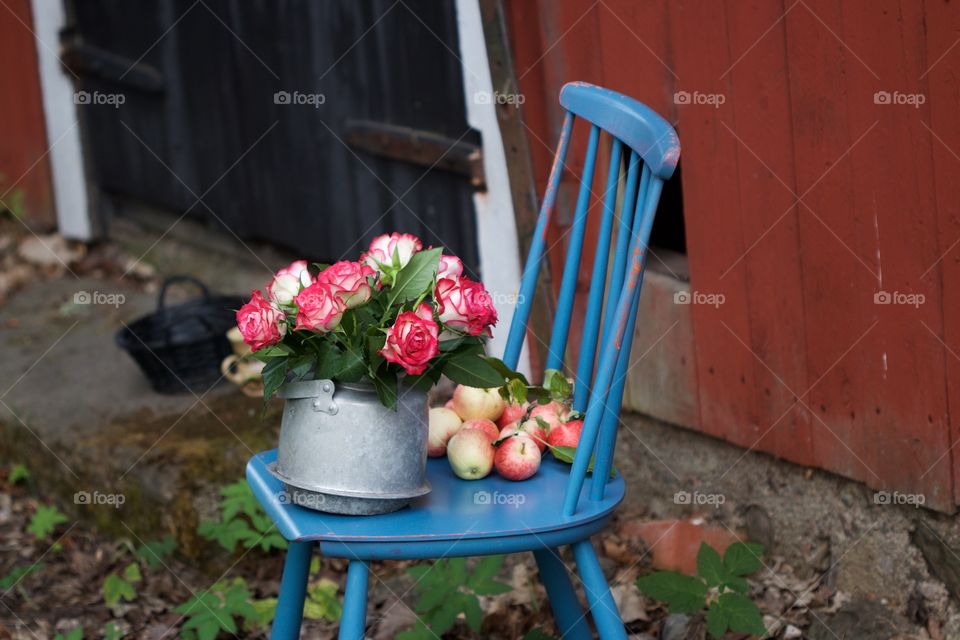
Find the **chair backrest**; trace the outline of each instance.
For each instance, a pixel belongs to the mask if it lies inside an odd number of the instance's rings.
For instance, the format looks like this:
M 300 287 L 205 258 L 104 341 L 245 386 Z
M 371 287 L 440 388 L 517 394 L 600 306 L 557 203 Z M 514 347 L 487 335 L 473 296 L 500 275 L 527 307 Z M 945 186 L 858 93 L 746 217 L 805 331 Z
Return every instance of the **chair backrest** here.
M 503 361 L 515 368 L 527 330 L 534 292 L 547 244 L 547 232 L 554 212 L 557 193 L 576 117 L 590 123 L 589 137 L 559 291 L 556 313 L 545 360 L 546 369 L 562 369 L 568 339 L 601 132 L 610 135 L 610 156 L 590 284 L 575 377 L 574 409 L 585 413 L 584 425 L 564 501 L 564 515 L 574 514 L 592 457 L 595 453 L 590 499 L 601 500 L 609 477 L 648 243 L 664 180 L 671 177 L 679 158 L 680 147 L 677 134 L 667 121 L 638 101 L 618 93 L 586 83 L 567 83 L 560 92 L 560 102 L 566 111 L 558 145 L 521 282 L 519 301 L 511 325 Z M 618 212 L 618 193 L 625 156 L 626 174 Z M 616 225 L 616 243 L 612 244 Z

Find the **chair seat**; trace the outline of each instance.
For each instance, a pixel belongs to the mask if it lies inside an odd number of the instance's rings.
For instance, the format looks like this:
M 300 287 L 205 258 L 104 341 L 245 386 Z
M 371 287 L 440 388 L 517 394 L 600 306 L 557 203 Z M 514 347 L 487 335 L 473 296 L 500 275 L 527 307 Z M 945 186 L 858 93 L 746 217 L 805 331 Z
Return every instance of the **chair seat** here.
M 504 552 L 570 543 L 588 536 L 600 529 L 623 498 L 625 486 L 619 473 L 609 481 L 603 500 L 594 501 L 589 498 L 589 482 L 585 486 L 577 514 L 567 517 L 561 515 L 563 498 L 569 476 L 570 466 L 546 456 L 537 475 L 523 482 L 508 481 L 494 473 L 481 480 L 467 481 L 455 477 L 446 459 L 429 459 L 426 473 L 433 489 L 406 508 L 392 513 L 369 516 L 348 516 L 323 513 L 292 504 L 283 499 L 283 484 L 266 469 L 277 457 L 276 449 L 256 454 L 247 465 L 247 478 L 252 490 L 285 538 L 292 541 L 319 541 L 322 551 L 329 555 L 368 556 L 360 547 L 371 546 L 369 557 L 388 550 L 388 557 L 427 557 L 438 548 L 456 547 L 463 555 Z M 404 545 L 416 545 L 423 550 L 400 549 Z

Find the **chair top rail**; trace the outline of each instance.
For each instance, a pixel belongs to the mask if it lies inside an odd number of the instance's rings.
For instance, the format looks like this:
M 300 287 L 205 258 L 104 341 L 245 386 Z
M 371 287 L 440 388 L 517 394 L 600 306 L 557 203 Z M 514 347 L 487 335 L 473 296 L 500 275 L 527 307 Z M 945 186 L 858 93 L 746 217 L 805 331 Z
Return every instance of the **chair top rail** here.
M 567 110 L 595 124 L 623 142 L 639 154 L 657 177 L 666 180 L 672 176 L 680 156 L 680 144 L 676 132 L 668 122 L 653 110 L 636 100 L 614 91 L 583 82 L 570 82 L 563 86 L 560 95 L 560 103 Z

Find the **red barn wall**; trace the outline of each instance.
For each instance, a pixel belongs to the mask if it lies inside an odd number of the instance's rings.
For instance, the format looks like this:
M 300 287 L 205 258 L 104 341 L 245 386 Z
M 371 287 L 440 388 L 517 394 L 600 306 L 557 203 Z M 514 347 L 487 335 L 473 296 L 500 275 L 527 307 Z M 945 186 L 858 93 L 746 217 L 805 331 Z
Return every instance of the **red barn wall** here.
M 42 103 L 35 41 L 32 32 L 32 16 L 29 0 L 6 0 L 0 16 L 0 59 L 7 61 L 0 77 L 0 199 L 12 206 L 12 194 L 19 190 L 23 193 L 24 205 L 32 226 L 53 227 L 55 216 L 50 166 L 47 159 L 48 147 Z
M 927 506 L 952 511 L 960 492 L 960 355 L 960 85 L 960 3 L 937 0 L 904 3 L 893 0 L 808 0 L 798 3 L 757 0 L 601 0 L 526 0 L 508 3 L 512 44 L 534 164 L 542 193 L 562 117 L 556 98 L 563 83 L 580 79 L 621 91 L 650 105 L 676 125 L 681 140 L 684 213 L 691 290 L 724 295 L 722 306 L 691 305 L 696 375 L 697 417 L 684 426 L 796 462 L 830 470 L 877 488 L 924 495 Z M 568 194 L 553 234 L 557 269 L 580 167 L 573 162 L 566 175 Z M 674 93 L 722 96 L 722 104 L 675 104 Z M 883 291 L 920 304 L 877 304 L 874 297 Z M 591 258 L 584 256 L 581 292 L 586 295 Z M 886 92 L 904 104 L 876 103 L 876 92 Z M 605 170 L 598 169 L 594 190 L 601 191 Z

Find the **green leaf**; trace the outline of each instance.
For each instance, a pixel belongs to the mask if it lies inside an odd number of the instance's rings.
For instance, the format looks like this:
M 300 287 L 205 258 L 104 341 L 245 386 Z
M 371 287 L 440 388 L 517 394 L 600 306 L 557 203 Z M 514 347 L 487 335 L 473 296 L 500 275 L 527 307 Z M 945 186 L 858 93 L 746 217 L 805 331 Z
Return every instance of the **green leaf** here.
M 423 251 L 414 254 L 406 266 L 397 273 L 387 299 L 387 308 L 391 307 L 396 303 L 418 298 L 427 291 L 434 281 L 443 247 Z
M 509 399 L 518 404 L 526 404 L 528 395 L 527 390 L 527 385 L 522 381 L 518 379 L 511 379 L 506 386 Z
M 283 358 L 274 358 L 269 361 L 263 369 L 261 373 L 264 386 L 264 403 L 267 402 L 285 381 L 287 366 L 287 359 Z
M 460 607 L 464 613 L 467 624 L 474 632 L 479 633 L 482 625 L 483 617 L 483 612 L 477 597 L 467 594 L 462 593 L 458 594 L 460 599 Z
M 104 640 L 120 640 L 123 638 L 124 634 L 116 624 L 112 620 L 105 625 L 103 632 Z
M 438 636 L 441 636 L 453 627 L 460 612 L 461 607 L 461 603 L 458 598 L 450 597 L 430 615 L 426 617 L 428 621 L 431 631 Z
M 563 402 L 567 402 L 571 398 L 573 390 L 569 381 L 560 370 L 549 369 L 545 371 L 543 386 L 550 392 L 553 399 Z
M 348 349 L 342 353 L 339 369 L 335 375 L 335 379 L 346 382 L 356 382 L 360 380 L 366 372 L 367 368 L 361 353 L 353 349 Z
M 135 600 L 137 595 L 132 584 L 117 574 L 113 572 L 107 576 L 103 584 L 102 589 L 104 600 L 107 607 L 113 607 L 123 600 L 129 602 Z
M 488 388 L 499 387 L 504 384 L 504 377 L 481 356 L 470 354 L 454 355 L 448 359 L 443 368 L 443 374 L 458 384 L 478 388 Z
M 718 602 L 713 602 L 708 609 L 706 615 L 706 620 L 707 630 L 712 637 L 717 638 L 721 638 L 728 628 L 729 625 L 725 610 L 720 606 Z
M 705 579 L 708 586 L 713 587 L 719 586 L 725 582 L 729 576 L 721 558 L 717 551 L 702 541 L 697 556 L 697 572 L 699 576 Z
M 7 479 L 9 484 L 14 485 L 24 482 L 30 479 L 31 475 L 27 467 L 23 464 L 17 463 L 10 468 Z
M 136 583 L 141 581 L 142 577 L 138 563 L 130 563 L 125 568 L 123 574 L 123 579 L 131 583 Z
M 337 596 L 338 592 L 338 584 L 328 579 L 324 578 L 319 580 L 316 584 L 309 588 L 303 614 L 306 618 L 315 620 L 324 619 L 335 622 L 341 619 L 342 613 L 342 606 Z
M 7 591 L 20 582 L 24 577 L 41 569 L 43 565 L 40 561 L 34 564 L 27 566 L 15 567 L 5 576 L 0 581 L 0 590 Z
M 514 589 L 511 585 L 497 581 L 491 580 L 477 585 L 472 589 L 477 595 L 497 595 L 510 592 Z
M 176 547 L 176 540 L 172 535 L 167 534 L 160 540 L 146 541 L 137 548 L 135 552 L 135 556 L 140 559 L 146 561 L 148 566 L 152 569 L 159 568 L 163 563 L 163 559 L 171 554 Z
M 759 570 L 762 565 L 761 557 L 763 553 L 764 549 L 763 545 L 757 543 L 747 542 L 738 542 L 729 546 L 724 555 L 723 562 L 726 568 L 733 574 L 738 576 L 747 575 Z
M 67 522 L 68 518 L 54 506 L 39 505 L 27 526 L 27 531 L 35 536 L 38 540 L 46 538 L 53 533 L 58 525 Z
M 763 623 L 763 618 L 758 606 L 747 597 L 740 594 L 726 593 L 720 595 L 716 605 L 722 608 L 730 629 L 735 632 L 742 633 L 748 633 L 759 636 L 766 635 L 767 631 Z
M 467 581 L 467 586 L 471 589 L 475 589 L 476 586 L 485 584 L 488 581 L 495 577 L 501 568 L 504 560 L 504 556 L 500 555 L 482 557 L 474 565 Z
M 261 348 L 252 354 L 260 360 L 267 360 L 291 355 L 292 350 L 290 346 L 281 342 L 274 345 Z
M 697 578 L 670 571 L 661 571 L 638 578 L 636 583 L 642 592 L 655 599 L 666 602 L 669 606 L 671 613 L 681 613 L 692 614 L 702 610 L 706 603 L 707 588 L 704 582 Z
M 458 557 L 456 558 L 452 558 L 447 561 L 447 566 L 450 585 L 460 585 L 466 583 L 467 573 L 467 567 L 466 558 L 462 557 Z
M 397 378 L 395 373 L 391 372 L 383 367 L 379 373 L 371 378 L 374 385 L 381 404 L 389 409 L 395 409 L 397 401 Z
M 508 367 L 503 361 L 498 358 L 487 356 L 483 358 L 506 379 L 512 381 L 517 381 L 525 387 L 529 385 L 529 382 L 523 374 Z
M 83 628 L 78 626 L 72 629 L 65 635 L 59 633 L 54 636 L 54 640 L 83 640 L 84 634 Z

